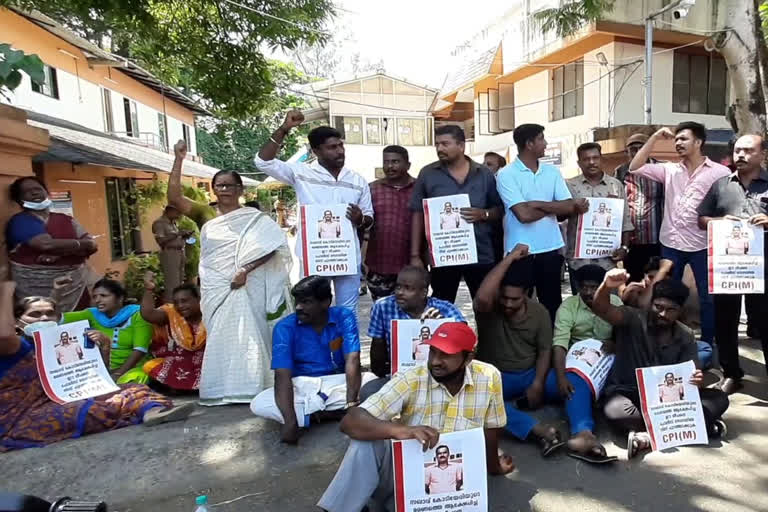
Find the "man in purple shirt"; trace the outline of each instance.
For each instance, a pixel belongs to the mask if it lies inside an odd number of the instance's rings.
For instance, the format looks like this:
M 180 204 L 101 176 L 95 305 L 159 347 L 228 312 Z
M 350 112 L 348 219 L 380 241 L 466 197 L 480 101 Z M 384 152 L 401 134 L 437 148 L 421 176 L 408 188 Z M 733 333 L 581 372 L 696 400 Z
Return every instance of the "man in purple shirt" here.
M 630 164 L 629 169 L 631 173 L 665 184 L 665 203 L 660 235 L 662 257 L 674 263 L 673 278 L 681 280 L 685 266 L 689 263 L 693 271 L 700 302 L 702 341 L 712 344 L 714 336 L 714 310 L 712 297 L 708 292 L 707 253 L 707 232 L 699 227 L 697 208 L 715 181 L 732 173 L 728 168 L 712 161 L 701 152 L 706 140 L 706 128 L 702 124 L 694 122 L 683 122 L 676 127 L 674 132 L 665 127 L 657 131 L 637 153 Z M 676 152 L 682 159 L 677 163 L 647 163 L 657 141 L 674 139 Z

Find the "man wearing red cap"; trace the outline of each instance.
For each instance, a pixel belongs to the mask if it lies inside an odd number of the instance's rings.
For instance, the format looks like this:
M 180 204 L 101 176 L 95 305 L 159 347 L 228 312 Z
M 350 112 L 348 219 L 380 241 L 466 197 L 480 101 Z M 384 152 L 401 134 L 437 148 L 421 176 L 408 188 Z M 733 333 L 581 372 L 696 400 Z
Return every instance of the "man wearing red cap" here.
M 498 435 L 506 423 L 500 372 L 493 366 L 474 360 L 474 350 L 477 340 L 474 331 L 464 323 L 448 322 L 438 327 L 428 341 L 430 352 L 427 366 L 418 366 L 396 374 L 380 391 L 370 397 L 362 405 L 350 409 L 341 424 L 341 430 L 352 439 L 335 477 L 318 503 L 320 508 L 329 512 L 359 512 L 372 500 L 385 506 L 393 501 L 393 472 L 390 440 L 416 439 L 422 443 L 425 451 L 437 446 L 441 434 L 481 427 L 485 429 L 488 472 L 492 474 L 506 474 L 514 470 L 512 459 L 507 455 L 498 455 Z

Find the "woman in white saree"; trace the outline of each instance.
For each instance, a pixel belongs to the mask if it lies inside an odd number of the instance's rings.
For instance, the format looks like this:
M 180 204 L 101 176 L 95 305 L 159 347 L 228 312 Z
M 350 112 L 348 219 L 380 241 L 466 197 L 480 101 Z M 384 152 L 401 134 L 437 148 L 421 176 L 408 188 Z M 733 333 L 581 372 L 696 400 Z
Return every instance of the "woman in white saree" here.
M 293 310 L 290 294 L 289 272 L 292 260 L 284 233 L 270 217 L 257 209 L 241 206 L 239 200 L 243 193 L 242 179 L 235 171 L 220 171 L 213 177 L 212 186 L 217 199 L 216 214 L 201 219 L 201 255 L 199 269 L 203 322 L 208 334 L 200 381 L 200 404 L 205 405 L 218 405 L 230 403 L 248 403 L 262 390 L 274 384 L 271 370 L 272 328 L 274 324 Z M 180 141 L 175 148 L 177 157 L 169 182 L 168 201 L 184 213 L 200 220 L 200 210 L 205 207 L 181 196 L 180 178 L 183 155 Z

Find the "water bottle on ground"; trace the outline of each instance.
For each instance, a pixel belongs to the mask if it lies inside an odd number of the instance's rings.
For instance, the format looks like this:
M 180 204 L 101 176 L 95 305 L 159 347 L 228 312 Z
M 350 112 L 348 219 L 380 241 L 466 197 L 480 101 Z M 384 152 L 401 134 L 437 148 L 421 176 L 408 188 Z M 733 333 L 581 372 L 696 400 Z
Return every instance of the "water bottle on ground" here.
M 196 503 L 197 507 L 194 512 L 210 512 L 211 509 L 209 508 L 208 504 L 208 500 L 207 496 L 203 495 L 204 496 L 198 496 L 196 499 Z

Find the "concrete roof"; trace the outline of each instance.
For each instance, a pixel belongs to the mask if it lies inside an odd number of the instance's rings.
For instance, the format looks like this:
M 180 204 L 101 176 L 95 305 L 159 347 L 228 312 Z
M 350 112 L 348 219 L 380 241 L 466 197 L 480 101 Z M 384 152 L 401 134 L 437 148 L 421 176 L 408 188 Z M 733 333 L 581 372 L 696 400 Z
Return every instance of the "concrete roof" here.
M 100 165 L 124 169 L 130 169 L 169 174 L 173 164 L 174 156 L 159 150 L 141 145 L 135 142 L 101 132 L 64 120 L 27 110 L 29 125 L 49 130 L 51 145 L 48 151 L 35 155 L 33 161 L 64 161 L 80 164 Z M 187 159 L 183 164 L 182 175 L 210 179 L 220 169 Z M 257 186 L 259 181 L 243 177 L 243 181 L 246 186 Z

